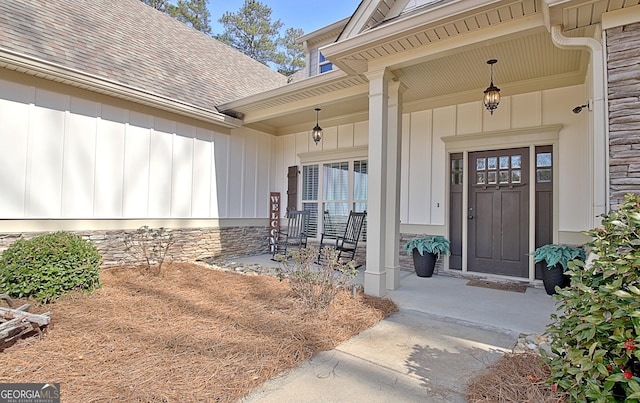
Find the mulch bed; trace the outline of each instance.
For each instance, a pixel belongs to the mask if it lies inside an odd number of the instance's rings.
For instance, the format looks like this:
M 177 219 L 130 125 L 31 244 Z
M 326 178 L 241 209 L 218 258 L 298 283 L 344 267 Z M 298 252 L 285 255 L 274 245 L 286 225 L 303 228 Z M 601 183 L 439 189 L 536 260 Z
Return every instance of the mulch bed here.
M 390 300 L 360 295 L 354 300 L 350 293 L 340 293 L 326 312 L 310 312 L 292 296 L 286 283 L 267 276 L 250 276 L 213 270 L 197 264 L 171 264 L 158 276 L 146 274 L 143 269 L 119 268 L 103 270 L 101 277 L 104 287 L 92 294 L 73 294 L 46 306 L 34 307 L 31 311 L 52 311 L 52 324 L 43 336 L 20 341 L 0 354 L 0 383 L 29 382 L 60 382 L 63 402 L 186 402 L 191 401 L 234 402 L 268 379 L 321 351 L 330 349 L 379 321 L 398 309 Z
M 526 402 L 547 403 L 564 402 L 563 398 L 557 395 L 546 382 L 550 375 L 551 371 L 549 367 L 543 363 L 540 355 L 533 353 L 519 353 L 515 354 L 505 354 L 497 361 L 482 370 L 467 383 L 467 398 L 470 403 L 489 402 Z

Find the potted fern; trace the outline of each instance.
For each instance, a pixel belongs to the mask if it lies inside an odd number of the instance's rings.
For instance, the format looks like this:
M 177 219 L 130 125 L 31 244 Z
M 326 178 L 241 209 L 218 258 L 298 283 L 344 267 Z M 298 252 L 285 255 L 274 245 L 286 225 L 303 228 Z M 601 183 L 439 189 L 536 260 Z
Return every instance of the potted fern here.
M 577 259 L 584 261 L 586 260 L 586 254 L 582 248 L 565 245 L 553 244 L 546 244 L 536 249 L 532 254 L 536 263 L 545 261 L 547 270 L 543 270 L 543 284 L 548 295 L 552 295 L 556 293 L 555 288 L 557 285 L 561 288 L 567 285 L 567 278 L 564 274 L 570 261 Z
M 417 276 L 422 277 L 432 277 L 436 262 L 442 254 L 447 255 L 450 253 L 450 241 L 442 236 L 423 235 L 415 238 L 405 243 L 404 248 L 409 256 L 413 256 L 414 266 Z

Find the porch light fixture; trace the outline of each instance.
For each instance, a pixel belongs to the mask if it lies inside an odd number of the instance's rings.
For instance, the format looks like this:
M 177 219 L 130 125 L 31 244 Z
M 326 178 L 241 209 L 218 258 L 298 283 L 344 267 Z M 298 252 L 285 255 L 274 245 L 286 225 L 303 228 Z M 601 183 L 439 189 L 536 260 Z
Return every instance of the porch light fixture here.
M 492 115 L 494 111 L 498 107 L 500 100 L 500 89 L 494 85 L 493 80 L 493 65 L 498 61 L 495 59 L 491 59 L 486 62 L 490 65 L 491 76 L 491 80 L 490 85 L 484 92 L 484 106 Z
M 588 103 L 586 104 L 585 104 L 577 106 L 574 108 L 572 110 L 573 113 L 576 114 L 580 113 L 584 108 L 590 108 L 590 104 Z
M 318 142 L 322 139 L 322 128 L 319 126 L 318 121 L 318 114 L 321 109 L 319 108 L 315 108 L 316 114 L 316 124 L 311 133 L 312 138 L 317 146 Z

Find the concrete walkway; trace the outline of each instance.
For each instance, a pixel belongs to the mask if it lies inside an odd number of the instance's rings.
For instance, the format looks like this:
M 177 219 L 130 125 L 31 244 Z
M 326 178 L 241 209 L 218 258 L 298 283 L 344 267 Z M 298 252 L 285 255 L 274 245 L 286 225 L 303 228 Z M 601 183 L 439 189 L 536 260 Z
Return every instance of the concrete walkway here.
M 542 333 L 555 309 L 555 299 L 546 295 L 544 290 L 529 288 L 523 293 L 468 286 L 466 279 L 437 275 L 431 278 L 418 278 L 413 272 L 402 272 L 400 288 L 387 294 L 399 307 L 400 311 L 331 350 L 319 354 L 295 368 L 268 381 L 242 400 L 247 403 L 258 402 L 464 402 L 466 380 L 480 369 L 499 358 L 503 352 L 511 351 L 520 333 Z M 260 262 L 263 257 L 245 259 L 252 263 Z M 265 265 L 273 264 L 263 261 Z

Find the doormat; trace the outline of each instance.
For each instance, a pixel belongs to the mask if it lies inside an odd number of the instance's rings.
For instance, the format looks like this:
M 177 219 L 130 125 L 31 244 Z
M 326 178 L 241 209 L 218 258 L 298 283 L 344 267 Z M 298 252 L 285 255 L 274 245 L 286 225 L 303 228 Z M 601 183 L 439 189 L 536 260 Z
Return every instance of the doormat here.
M 527 287 L 525 285 L 513 283 L 501 282 L 497 282 L 482 280 L 473 279 L 468 281 L 466 285 L 487 288 L 500 290 L 505 291 L 517 292 L 524 293 Z

